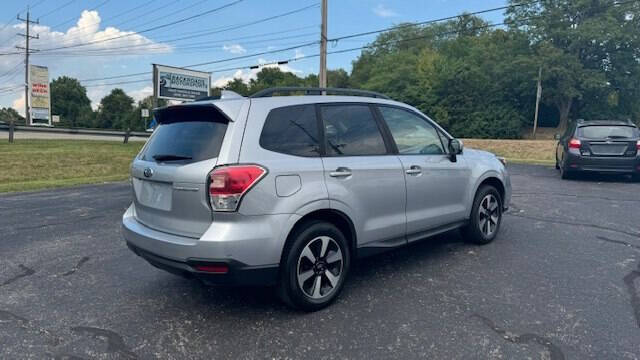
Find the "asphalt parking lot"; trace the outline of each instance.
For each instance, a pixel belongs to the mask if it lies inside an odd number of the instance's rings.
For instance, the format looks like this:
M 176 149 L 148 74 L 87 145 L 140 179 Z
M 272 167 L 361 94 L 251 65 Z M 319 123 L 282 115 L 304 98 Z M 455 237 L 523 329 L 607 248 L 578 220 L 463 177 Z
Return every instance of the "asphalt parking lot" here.
M 622 177 L 592 177 L 562 182 L 554 169 L 540 166 L 510 165 L 513 187 L 512 207 L 495 242 L 483 247 L 464 244 L 457 231 L 393 252 L 363 260 L 356 265 L 341 297 L 332 307 L 310 314 L 292 311 L 280 303 L 271 289 L 206 287 L 153 268 L 126 248 L 120 234 L 120 218 L 130 201 L 130 190 L 122 183 L 0 196 L 0 359 L 171 359 L 332 358 L 401 359 L 424 358 L 461 359 L 640 359 L 640 185 Z

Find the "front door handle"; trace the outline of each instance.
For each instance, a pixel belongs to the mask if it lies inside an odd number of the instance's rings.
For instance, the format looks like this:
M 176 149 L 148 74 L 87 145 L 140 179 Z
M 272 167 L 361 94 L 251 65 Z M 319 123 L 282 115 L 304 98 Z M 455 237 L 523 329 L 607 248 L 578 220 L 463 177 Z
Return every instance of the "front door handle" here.
M 416 165 L 412 165 L 412 166 L 404 172 L 409 175 L 417 175 L 422 173 L 421 167 Z
M 347 177 L 352 175 L 352 174 L 351 170 L 345 167 L 339 167 L 334 171 L 333 171 L 328 174 L 332 177 Z

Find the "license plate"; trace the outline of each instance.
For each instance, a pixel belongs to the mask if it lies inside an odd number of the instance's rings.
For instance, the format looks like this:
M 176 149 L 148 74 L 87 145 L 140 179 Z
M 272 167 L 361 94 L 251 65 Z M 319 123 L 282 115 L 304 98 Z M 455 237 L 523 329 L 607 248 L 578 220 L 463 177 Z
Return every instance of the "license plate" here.
M 172 188 L 171 184 L 141 180 L 134 178 L 133 181 L 134 189 L 138 202 L 144 206 L 167 211 L 171 210 L 172 196 Z

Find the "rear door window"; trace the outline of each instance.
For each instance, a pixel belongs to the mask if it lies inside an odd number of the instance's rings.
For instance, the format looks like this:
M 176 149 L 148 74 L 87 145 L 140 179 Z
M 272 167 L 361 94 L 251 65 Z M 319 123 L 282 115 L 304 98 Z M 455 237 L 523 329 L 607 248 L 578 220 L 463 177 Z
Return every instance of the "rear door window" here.
M 319 156 L 320 152 L 319 131 L 314 105 L 301 105 L 272 109 L 267 117 L 260 138 L 260 146 L 268 150 L 281 153 L 299 156 Z
M 228 120 L 221 115 L 218 110 L 212 107 L 198 109 L 193 108 L 188 110 L 178 109 L 172 109 L 164 113 L 157 114 L 159 124 L 140 155 L 141 160 L 164 162 L 168 161 L 175 162 L 195 162 L 214 158 L 218 156 L 227 128 Z
M 626 139 L 635 138 L 637 135 L 637 129 L 633 127 L 629 126 L 617 126 L 597 125 L 592 126 L 584 126 L 579 128 L 578 132 L 578 136 L 587 139 Z
M 386 148 L 381 132 L 369 106 L 357 104 L 353 105 L 330 105 L 321 106 L 321 113 L 326 141 L 326 153 L 330 156 L 381 155 L 388 153 Z

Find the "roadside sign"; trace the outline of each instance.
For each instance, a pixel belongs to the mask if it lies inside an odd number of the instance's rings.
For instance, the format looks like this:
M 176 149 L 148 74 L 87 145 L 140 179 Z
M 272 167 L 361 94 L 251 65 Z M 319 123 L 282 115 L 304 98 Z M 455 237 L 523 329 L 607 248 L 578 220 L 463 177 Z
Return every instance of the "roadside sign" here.
M 48 68 L 46 67 L 34 65 L 30 65 L 29 74 L 29 95 L 31 119 L 31 125 L 45 124 L 47 125 L 51 125 L 50 107 L 50 98 L 49 79 Z
M 59 123 L 60 121 L 60 116 L 58 115 L 52 115 L 52 123 Z
M 210 92 L 210 74 L 206 72 L 195 71 L 182 68 L 153 64 L 154 86 L 154 93 L 160 99 L 191 101 L 196 100 L 197 98 L 209 96 Z
M 141 117 L 146 118 L 150 117 L 149 116 L 149 109 L 141 109 Z

